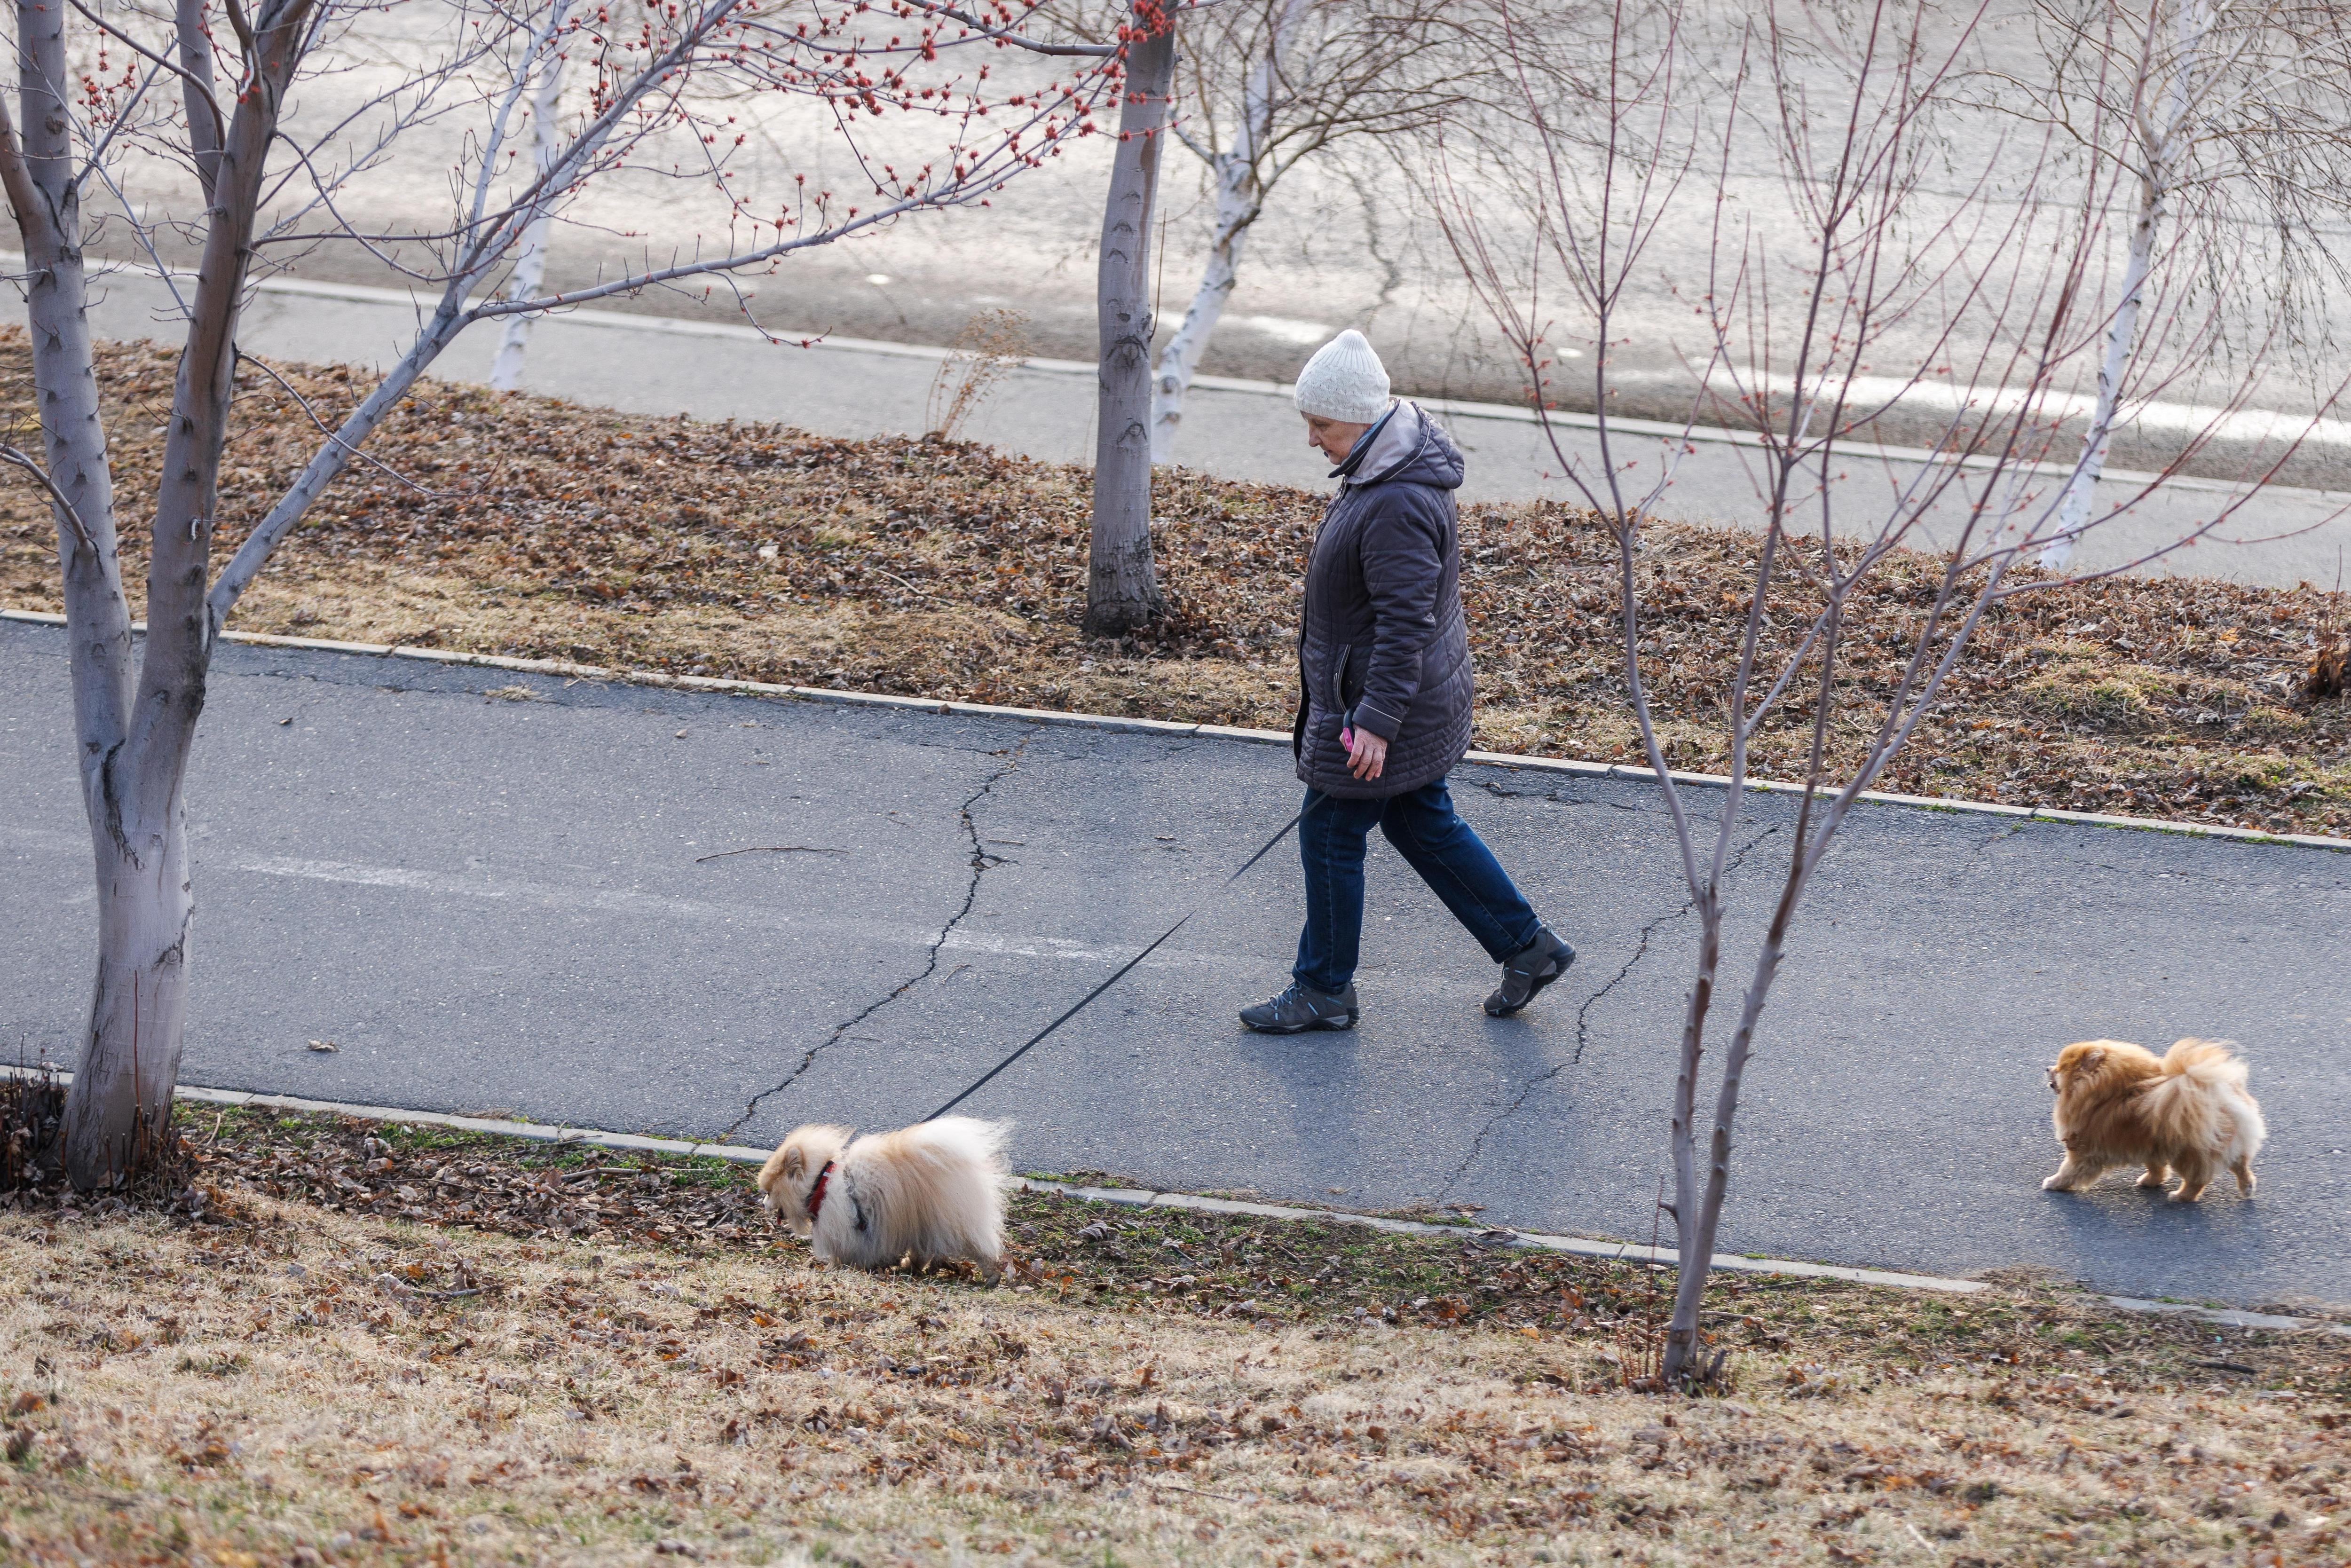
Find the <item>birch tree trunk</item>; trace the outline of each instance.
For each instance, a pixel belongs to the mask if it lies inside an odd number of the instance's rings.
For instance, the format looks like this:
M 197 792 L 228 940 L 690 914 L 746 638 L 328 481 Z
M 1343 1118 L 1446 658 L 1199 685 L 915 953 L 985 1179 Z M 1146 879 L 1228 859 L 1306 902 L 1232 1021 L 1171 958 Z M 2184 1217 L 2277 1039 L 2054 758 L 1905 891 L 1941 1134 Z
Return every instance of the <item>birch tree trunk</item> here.
M 2096 397 L 2081 458 L 2059 509 L 2056 530 L 2040 553 L 2043 567 L 2060 570 L 2069 563 L 2089 518 L 2112 440 L 2121 386 L 2130 363 L 2147 278 L 2190 110 L 2192 70 L 2202 55 L 2213 19 L 2210 0 L 2182 0 L 2176 25 L 2176 51 L 2167 87 L 2164 117 L 2159 128 L 2143 141 L 2140 202 L 2129 247 L 2119 303 L 2109 325 L 2099 366 Z
M 2110 446 L 2117 410 L 2119 389 L 2129 364 L 2146 283 L 2164 206 L 2163 188 L 2154 179 L 2142 182 L 2142 198 L 2127 256 L 2121 299 L 2108 327 L 2098 372 L 2096 396 L 2081 458 L 2058 510 L 2056 530 L 2040 553 L 2041 565 L 2059 570 L 2069 564 L 2081 531 L 2089 518 Z
M 542 182 L 555 166 L 561 149 L 557 124 L 565 64 L 559 43 L 570 0 L 557 0 L 547 26 L 546 55 L 531 104 L 534 132 L 534 168 Z M 524 229 L 511 276 L 508 298 L 520 300 L 538 296 L 544 275 L 551 213 L 543 205 Z M 491 370 L 490 383 L 494 390 L 507 392 L 519 389 L 528 344 L 535 318 L 526 313 L 508 318 Z
M 206 82 L 189 79 L 190 97 L 221 135 L 208 150 L 198 138 L 199 172 L 209 196 L 205 237 L 168 425 L 151 538 L 147 639 L 133 689 L 128 615 L 109 515 L 96 527 L 78 502 L 64 538 L 69 583 L 84 550 L 99 563 L 87 593 L 68 599 L 77 659 L 76 704 L 86 808 L 92 830 L 99 921 L 99 959 L 87 1031 L 65 1104 L 60 1151 L 67 1176 L 81 1189 L 117 1186 L 146 1163 L 168 1124 L 183 1040 L 193 899 L 185 847 L 182 790 L 216 626 L 206 595 L 219 465 L 234 385 L 235 334 L 266 156 L 310 21 L 308 0 L 287 0 L 264 9 L 252 24 L 252 71 L 222 127 Z M 37 376 L 62 390 L 41 407 L 53 472 L 95 496 L 91 476 L 106 472 L 81 277 L 68 117 L 46 82 L 65 82 L 63 38 L 51 26 L 23 47 L 21 100 L 27 107 L 27 171 L 38 191 L 10 199 L 30 244 L 37 235 L 53 264 L 34 292 Z M 59 14 L 20 0 L 19 25 Z
M 74 703 L 79 780 L 93 835 L 100 916 L 100 959 L 88 1033 L 68 1105 L 91 1103 L 90 1067 L 142 989 L 150 1001 L 175 1017 L 182 991 L 164 966 L 141 962 L 141 944 L 129 939 L 139 893 L 120 873 L 132 845 L 120 820 L 122 757 L 133 709 L 133 649 L 129 608 L 121 590 L 110 471 L 96 387 L 69 119 L 57 87 L 68 81 L 61 6 L 20 0 L 16 6 L 20 103 L 25 120 L 21 159 L 10 159 L 10 200 L 26 255 L 28 315 L 43 444 L 52 481 L 63 584 L 70 622 L 69 671 Z M 133 977 L 151 969 L 151 982 L 142 988 Z
M 1149 528 L 1151 511 L 1151 344 L 1155 326 L 1150 304 L 1149 239 L 1175 58 L 1174 20 L 1155 0 L 1136 0 L 1133 7 L 1119 134 L 1102 240 L 1098 277 L 1100 382 L 1086 632 L 1113 636 L 1145 626 L 1165 606 L 1155 578 Z
M 1285 0 L 1265 54 L 1253 67 L 1245 89 L 1243 112 L 1232 146 L 1214 160 L 1217 196 L 1215 236 L 1205 274 L 1179 328 L 1161 354 L 1154 392 L 1151 444 L 1154 464 L 1169 462 L 1189 386 L 1234 287 L 1247 231 L 1262 211 L 1266 193 L 1257 162 L 1271 136 L 1275 96 L 1283 56 L 1307 0 Z
M 1180 326 L 1162 352 L 1153 392 L 1150 458 L 1156 465 L 1172 461 L 1175 436 L 1183 418 L 1186 394 L 1209 340 L 1234 288 L 1247 229 L 1260 209 L 1253 170 L 1235 153 L 1217 157 L 1217 228 L 1207 267 Z
M 188 946 L 193 911 L 181 794 L 174 779 L 167 799 L 141 817 L 114 820 L 115 836 L 98 841 L 99 959 L 85 1044 L 67 1099 L 62 1143 L 66 1174 L 83 1191 L 120 1186 L 152 1158 L 167 1129 L 183 1046 L 188 985 Z

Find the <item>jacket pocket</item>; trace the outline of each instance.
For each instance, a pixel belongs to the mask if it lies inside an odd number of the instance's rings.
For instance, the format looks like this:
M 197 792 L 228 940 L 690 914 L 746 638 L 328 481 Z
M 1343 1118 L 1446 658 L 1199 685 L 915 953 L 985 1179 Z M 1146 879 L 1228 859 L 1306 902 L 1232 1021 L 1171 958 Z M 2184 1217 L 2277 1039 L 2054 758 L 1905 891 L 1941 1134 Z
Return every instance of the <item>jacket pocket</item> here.
M 1308 720 L 1311 709 L 1310 695 L 1304 673 L 1301 666 L 1299 692 L 1291 735 L 1293 756 L 1302 758 L 1306 739 Z
M 1431 643 L 1425 659 L 1424 682 L 1439 685 L 1454 676 L 1470 661 L 1465 618 L 1457 611 Z
M 1333 709 L 1343 714 L 1352 709 L 1361 699 L 1367 680 L 1370 651 L 1351 643 L 1343 645 L 1334 664 L 1331 685 Z

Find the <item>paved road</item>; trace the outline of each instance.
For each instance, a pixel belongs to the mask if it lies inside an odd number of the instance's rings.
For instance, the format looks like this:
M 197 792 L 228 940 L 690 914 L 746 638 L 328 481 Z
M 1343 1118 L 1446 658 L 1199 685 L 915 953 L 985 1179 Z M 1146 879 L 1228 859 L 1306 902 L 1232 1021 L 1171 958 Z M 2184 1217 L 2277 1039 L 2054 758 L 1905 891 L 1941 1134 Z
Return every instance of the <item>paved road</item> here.
M 772 346 L 745 327 L 589 310 L 548 320 L 536 329 L 526 373 L 532 390 L 642 413 L 781 422 L 826 434 L 854 437 L 921 431 L 940 353 L 891 343 L 832 341 L 814 350 Z M 2280 585 L 2343 581 L 2351 544 L 2351 496 L 2274 486 L 2258 496 L 2203 542 L 2146 569 Z M 385 366 L 413 340 L 417 308 L 406 296 L 342 286 L 293 283 L 266 287 L 241 323 L 240 347 L 267 358 Z M 1309 455 L 1287 390 L 1266 383 L 1221 381 L 1198 389 L 1177 443 L 1177 461 L 1232 478 L 1319 484 L 1327 467 Z M 1055 461 L 1091 463 L 1095 395 L 1092 366 L 1035 361 L 1007 378 L 964 434 L 1008 449 Z M 1556 458 L 1521 409 L 1457 402 L 1442 412 L 1469 459 L 1466 497 L 1489 501 L 1571 497 Z M 2183 479 L 2163 486 L 2085 541 L 2078 562 L 2086 570 L 2136 560 L 2223 513 L 2237 493 L 2213 479 Z M 1703 434 L 1679 455 L 1663 514 L 1687 520 L 1747 528 L 1759 517 L 1750 449 Z M 125 271 L 111 277 L 93 320 L 102 337 L 174 337 L 172 295 L 154 276 Z M 1913 480 L 1917 463 L 1855 451 L 1839 472 L 1839 517 L 1867 517 L 1872 501 Z M 444 355 L 436 371 L 455 380 L 486 381 L 496 335 L 476 328 Z M 1644 477 L 1666 458 L 1667 443 L 1621 429 L 1614 456 Z M 1597 456 L 1596 438 L 1581 427 L 1569 430 L 1569 445 L 1588 466 Z M 1956 492 L 1928 530 L 1948 538 L 1966 500 Z M 2137 493 L 2119 478 L 2106 491 L 2111 505 Z
M 235 644 L 222 648 L 190 793 L 201 907 L 186 1080 L 195 1083 L 764 1143 L 808 1117 L 880 1126 L 924 1114 L 1210 891 L 1296 808 L 1286 757 L 1264 744 L 583 684 L 489 670 Z M 2351 1163 L 2340 934 L 2351 925 L 2351 856 L 1880 806 L 1865 809 L 1826 867 L 1764 1027 L 1726 1239 L 1729 1249 L 1941 1271 L 2039 1263 L 2116 1291 L 2232 1301 L 2351 1300 Z M 1376 1207 L 1451 1199 L 1529 1228 L 1646 1239 L 1661 1171 L 1671 1040 L 1692 947 L 1655 793 L 1642 783 L 1465 767 L 1456 782 L 1464 809 L 1583 958 L 1523 1019 L 1484 1019 L 1491 967 L 1389 852 L 1374 857 L 1362 1029 L 1279 1041 L 1241 1032 L 1232 1009 L 1283 984 L 1300 893 L 1294 856 L 1279 852 L 1100 1003 L 982 1094 L 974 1110 L 1017 1118 L 1019 1165 Z M 2041 1068 L 2063 1040 L 2103 1034 L 2161 1043 L 2188 1031 L 2246 1040 L 2273 1133 L 2260 1199 L 2169 1209 L 2123 1185 L 2067 1199 L 2036 1190 L 2053 1163 Z M 87 997 L 92 894 L 67 742 L 62 632 L 0 622 L 1 1040 L 27 1052 L 67 1053 Z M 1784 803 L 1761 800 L 1746 824 L 1730 972 L 1740 973 L 1787 841 Z

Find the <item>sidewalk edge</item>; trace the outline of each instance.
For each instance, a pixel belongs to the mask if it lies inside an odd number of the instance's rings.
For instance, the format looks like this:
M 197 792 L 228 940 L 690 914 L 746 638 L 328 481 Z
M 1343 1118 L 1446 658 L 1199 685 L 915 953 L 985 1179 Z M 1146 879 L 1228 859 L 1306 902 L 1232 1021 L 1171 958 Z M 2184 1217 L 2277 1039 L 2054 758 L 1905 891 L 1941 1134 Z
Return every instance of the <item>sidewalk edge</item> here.
M 1530 1231 L 1489 1231 L 1341 1211 L 1218 1198 L 1180 1192 L 1080 1186 L 1040 1177 L 1014 1176 L 1010 1183 L 1024 1191 L 1061 1193 L 1081 1201 L 1252 1216 L 1290 1223 L 1352 1224 L 1394 1234 L 1489 1238 L 1492 1245 L 1521 1246 L 1593 1259 L 1670 1267 L 1677 1260 L 1670 1249 Z M 768 1151 L 738 1145 L 654 1137 L 593 1129 L 181 1084 L 175 1096 L 193 1103 L 298 1112 L 406 1124 L 441 1126 L 488 1135 L 716 1159 L 747 1166 L 764 1165 Z M 1711 1267 L 1729 1271 L 1831 1280 L 1881 1288 L 1971 1295 L 1991 1289 L 1986 1281 L 1749 1256 L 1718 1254 Z M 2313 1329 L 2351 1338 L 2351 1324 L 2198 1304 L 2104 1294 L 2109 1305 L 2135 1312 L 2189 1314 L 2218 1325 L 2285 1330 Z M 0 1077 L 36 1077 L 44 1070 L 0 1063 Z M 56 1071 L 48 1075 L 60 1083 L 70 1082 L 72 1074 Z
M 182 1084 L 175 1097 L 194 1103 L 342 1116 L 363 1120 L 430 1126 L 549 1144 L 578 1144 L 611 1149 L 714 1159 L 748 1166 L 764 1165 L 769 1151 L 735 1145 L 663 1138 L 597 1129 Z M 1147 1189 L 1094 1187 L 1016 1176 L 1011 1182 L 1023 1190 L 1062 1193 L 1085 1201 L 1253 1216 L 1295 1222 L 1357 1224 L 1391 1233 L 1467 1238 L 1479 1233 L 1459 1227 L 1289 1206 L 1253 1203 Z M 1713 1267 L 1732 1270 L 1821 1278 L 1902 1289 L 1974 1293 L 1989 1288 L 1980 1281 L 1789 1260 L 1718 1255 Z M 1668 1249 L 1531 1232 L 1510 1232 L 1507 1243 L 1607 1260 L 1671 1264 L 1676 1259 Z M 43 1070 L 0 1063 L 0 1077 L 39 1077 Z M 68 1083 L 73 1074 L 59 1071 L 47 1074 L 58 1083 Z

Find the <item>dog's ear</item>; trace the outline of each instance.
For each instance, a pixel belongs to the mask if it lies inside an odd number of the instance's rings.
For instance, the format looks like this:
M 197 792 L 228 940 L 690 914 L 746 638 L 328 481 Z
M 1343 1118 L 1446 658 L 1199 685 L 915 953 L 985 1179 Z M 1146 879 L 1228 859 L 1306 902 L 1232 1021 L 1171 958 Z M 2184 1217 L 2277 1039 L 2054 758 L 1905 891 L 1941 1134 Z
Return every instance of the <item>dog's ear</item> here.
M 2092 1071 L 2097 1070 L 2103 1063 L 2106 1057 L 2106 1053 L 2103 1048 L 2092 1048 L 2084 1052 L 2077 1064 L 2080 1071 Z
M 798 1145 L 787 1149 L 784 1155 L 782 1173 L 788 1179 L 799 1176 L 806 1167 L 807 1162 L 805 1154 Z

